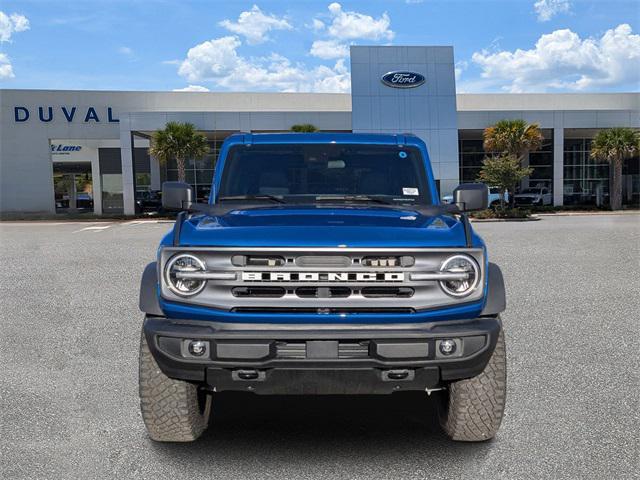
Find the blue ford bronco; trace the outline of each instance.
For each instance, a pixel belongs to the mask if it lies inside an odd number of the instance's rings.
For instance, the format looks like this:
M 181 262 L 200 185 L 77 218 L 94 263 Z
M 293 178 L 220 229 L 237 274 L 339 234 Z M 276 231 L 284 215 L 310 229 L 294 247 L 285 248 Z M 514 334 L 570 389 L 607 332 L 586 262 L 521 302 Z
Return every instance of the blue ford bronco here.
M 142 415 L 151 439 L 158 441 L 183 442 L 196 440 L 208 426 L 213 396 L 222 391 L 243 391 L 258 394 L 388 394 L 401 391 L 422 391 L 436 397 L 441 424 L 448 437 L 461 441 L 483 441 L 495 436 L 504 412 L 506 388 L 506 351 L 500 314 L 506 305 L 503 277 L 498 266 L 489 262 L 485 243 L 473 230 L 464 212 L 487 208 L 487 187 L 482 184 L 460 184 L 450 205 L 441 205 L 425 143 L 413 135 L 324 133 L 234 134 L 223 143 L 208 204 L 196 202 L 190 185 L 167 181 L 163 186 L 163 208 L 180 211 L 172 231 L 161 240 L 156 261 L 146 267 L 141 281 L 140 308 L 145 314 L 140 350 L 139 385 Z

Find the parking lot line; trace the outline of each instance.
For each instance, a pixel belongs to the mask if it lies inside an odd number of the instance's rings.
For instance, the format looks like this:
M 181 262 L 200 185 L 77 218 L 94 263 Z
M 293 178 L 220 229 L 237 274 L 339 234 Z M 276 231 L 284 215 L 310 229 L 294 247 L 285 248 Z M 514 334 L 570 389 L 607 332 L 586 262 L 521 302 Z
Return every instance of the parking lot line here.
M 71 233 L 77 233 L 85 231 L 92 231 L 96 232 L 98 231 L 102 231 L 111 227 L 113 225 L 111 224 L 107 225 L 101 226 L 90 226 L 77 230 Z
M 171 221 L 166 220 L 162 219 L 143 219 L 139 220 L 134 220 L 123 223 L 124 226 L 134 226 L 148 224 L 166 223 Z

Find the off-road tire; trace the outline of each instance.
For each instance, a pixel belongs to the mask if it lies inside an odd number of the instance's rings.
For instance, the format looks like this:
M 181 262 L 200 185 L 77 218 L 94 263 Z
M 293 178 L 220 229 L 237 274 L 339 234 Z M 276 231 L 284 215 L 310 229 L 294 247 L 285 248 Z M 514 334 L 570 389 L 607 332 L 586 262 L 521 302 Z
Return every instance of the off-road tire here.
M 139 385 L 140 405 L 143 419 L 149 435 L 152 440 L 160 442 L 190 442 L 196 440 L 206 429 L 208 425 L 211 407 L 211 395 L 203 395 L 194 384 L 169 378 L 159 368 L 149 349 L 145 336 L 142 333 L 140 345 L 139 370 Z
M 450 383 L 441 400 L 440 409 L 440 423 L 446 434 L 453 440 L 459 441 L 474 442 L 489 440 L 495 436 L 502 421 L 506 398 L 506 351 L 503 330 L 501 329 L 495 349 L 487 365 L 482 373 L 474 377 Z

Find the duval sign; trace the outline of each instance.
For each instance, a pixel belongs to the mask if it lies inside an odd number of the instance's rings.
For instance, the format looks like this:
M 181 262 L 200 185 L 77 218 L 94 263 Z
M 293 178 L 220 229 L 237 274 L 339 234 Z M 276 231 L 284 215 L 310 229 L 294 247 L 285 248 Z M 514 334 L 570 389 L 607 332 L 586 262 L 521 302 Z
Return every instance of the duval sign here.
M 48 106 L 41 106 L 29 108 L 25 106 L 14 106 L 14 120 L 18 123 L 26 122 L 31 118 L 36 119 L 44 123 L 52 122 L 56 118 L 60 118 L 64 121 L 71 123 L 75 121 L 80 121 L 86 123 L 116 123 L 120 120 L 114 117 L 112 106 L 101 109 L 91 106 L 84 108 L 80 108 L 76 106 L 62 106 L 58 107 Z
M 381 77 L 382 83 L 393 88 L 415 88 L 425 83 L 425 77 L 419 73 L 408 71 L 393 71 L 385 74 Z

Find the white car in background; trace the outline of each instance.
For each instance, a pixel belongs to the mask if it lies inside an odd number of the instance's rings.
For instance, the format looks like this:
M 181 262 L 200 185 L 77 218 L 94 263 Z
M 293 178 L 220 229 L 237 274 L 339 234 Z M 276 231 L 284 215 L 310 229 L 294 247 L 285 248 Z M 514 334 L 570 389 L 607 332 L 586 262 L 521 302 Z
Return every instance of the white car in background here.
M 488 200 L 488 204 L 490 208 L 497 208 L 500 204 L 500 189 L 496 187 L 489 187 Z M 449 194 L 442 197 L 442 202 L 445 204 L 449 204 L 453 203 L 453 195 Z M 509 200 L 509 195 L 508 190 L 505 194 L 505 204 L 508 204 Z
M 530 205 L 539 206 L 552 205 L 553 201 L 552 194 L 547 188 L 543 187 L 524 188 L 521 192 L 514 195 L 515 203 L 517 206 Z

